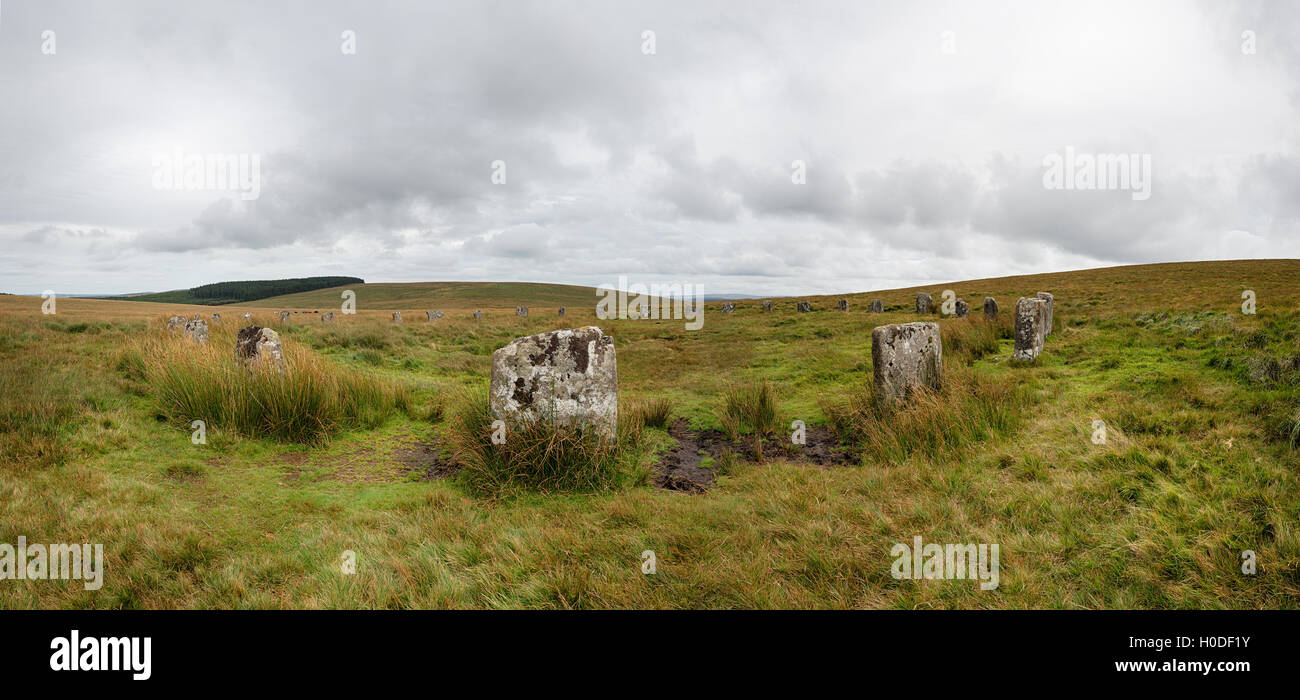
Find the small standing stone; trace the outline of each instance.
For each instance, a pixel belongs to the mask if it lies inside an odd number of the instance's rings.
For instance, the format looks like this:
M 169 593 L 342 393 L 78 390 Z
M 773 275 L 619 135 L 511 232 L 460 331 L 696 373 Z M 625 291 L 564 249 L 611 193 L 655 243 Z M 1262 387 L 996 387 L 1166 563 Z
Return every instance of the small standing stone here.
M 999 313 L 999 308 L 996 300 L 992 297 L 984 297 L 984 314 L 987 320 L 996 320 Z
M 773 309 L 773 302 L 769 300 L 770 301 L 762 301 L 762 307 L 764 312 L 771 312 Z
M 914 322 L 902 324 L 893 324 L 874 328 L 872 332 L 872 354 L 874 383 L 877 395 L 883 399 L 895 401 L 903 400 L 914 390 L 921 387 L 939 389 L 942 385 L 942 342 L 938 324 L 933 322 Z
M 244 313 L 243 315 L 243 319 L 247 321 L 251 321 L 252 317 L 251 313 Z
M 525 306 L 518 306 L 516 309 L 517 316 L 523 318 L 527 318 L 528 314 L 528 308 Z
M 846 312 L 848 311 L 848 303 L 847 299 L 840 299 L 837 306 L 839 311 Z
M 955 303 L 955 316 L 958 318 L 964 318 L 969 316 L 969 304 L 963 299 L 958 298 Z
M 564 317 L 566 313 L 566 309 L 563 305 L 558 308 L 558 316 L 560 317 Z
M 475 310 L 473 313 L 473 317 L 477 320 L 482 320 L 484 316 L 482 310 Z
M 278 333 L 270 328 L 259 327 L 254 325 L 239 330 L 237 334 L 235 353 L 235 358 L 250 368 L 260 366 L 264 363 L 269 363 L 278 371 L 285 371 L 286 365 Z
M 182 330 L 189 321 L 186 317 L 177 315 L 170 318 L 167 323 L 167 330 Z
M 1044 325 L 1040 331 L 1044 337 L 1049 336 L 1052 330 L 1054 310 L 1054 294 L 1046 292 L 1038 292 L 1036 295 L 1037 298 L 1042 299 L 1046 302 L 1045 321 Z
M 197 343 L 202 344 L 207 343 L 209 339 L 209 333 L 207 323 L 200 319 L 195 319 L 187 322 L 184 327 L 184 336 L 189 339 Z
M 1029 362 L 1036 360 L 1042 351 L 1045 337 L 1042 330 L 1047 318 L 1047 301 L 1040 298 L 1030 298 L 1020 297 L 1016 303 L 1014 328 L 1015 342 L 1013 356 L 1014 360 Z
M 290 319 L 290 311 L 280 311 L 279 313 L 280 323 L 287 323 Z
M 211 322 L 215 324 L 216 323 L 220 322 L 222 316 L 218 313 L 213 313 L 211 317 Z
M 400 312 L 392 312 L 392 321 L 399 324 L 402 323 L 402 317 Z
M 536 420 L 551 420 L 558 425 L 590 425 L 610 440 L 616 436 L 618 409 L 618 385 L 616 357 L 613 339 L 596 326 L 575 329 L 563 329 L 516 339 L 493 353 L 489 408 L 494 416 L 511 424 Z
M 734 313 L 735 309 L 735 302 L 724 302 L 721 307 L 721 313 L 728 314 Z
M 444 312 L 440 310 L 433 311 L 425 311 L 429 322 L 432 322 L 440 319 L 444 316 Z
M 811 306 L 810 302 L 804 301 L 798 301 L 797 304 L 797 311 L 802 313 L 811 312 Z
M 915 308 L 917 314 L 928 314 L 931 312 L 932 304 L 932 298 L 930 294 L 926 293 L 918 293 L 916 297 Z
M 883 313 L 883 302 L 879 299 L 874 299 L 871 304 L 869 308 L 870 312 L 877 313 Z
M 334 312 L 327 312 L 321 315 L 321 319 L 323 323 L 332 323 L 334 320 Z

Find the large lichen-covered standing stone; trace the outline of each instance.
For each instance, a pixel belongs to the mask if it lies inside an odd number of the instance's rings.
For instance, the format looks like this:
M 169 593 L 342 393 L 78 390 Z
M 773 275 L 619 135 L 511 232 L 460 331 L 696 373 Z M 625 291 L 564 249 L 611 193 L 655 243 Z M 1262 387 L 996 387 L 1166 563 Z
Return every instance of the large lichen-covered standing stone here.
M 191 341 L 202 344 L 208 342 L 209 338 L 208 326 L 206 322 L 200 319 L 187 321 L 184 327 L 184 336 Z
M 273 329 L 255 326 L 249 326 L 238 331 L 236 340 L 235 359 L 250 367 L 270 366 L 279 371 L 283 371 L 286 367 L 279 335 Z
M 986 319 L 993 320 L 997 319 L 999 312 L 999 308 L 996 300 L 992 297 L 985 297 L 983 308 Z
M 875 313 L 879 313 L 883 312 L 883 302 L 879 299 L 875 299 L 870 303 L 869 311 Z
M 930 294 L 926 293 L 918 293 L 916 297 L 915 309 L 917 314 L 927 314 L 931 312 L 932 302 L 932 298 Z
M 921 387 L 936 389 L 942 387 L 942 342 L 938 324 L 931 322 L 915 322 L 875 327 L 872 332 L 873 375 L 876 393 L 882 398 L 892 400 L 903 400 L 914 390 Z
M 1044 341 L 1043 326 L 1047 321 L 1047 301 L 1040 298 L 1030 298 L 1020 297 L 1016 303 L 1014 328 L 1015 340 L 1013 359 L 1028 362 L 1036 360 L 1042 350 Z
M 963 299 L 958 298 L 955 302 L 955 317 L 960 318 L 964 318 L 969 316 L 969 304 Z
M 1045 301 L 1046 303 L 1045 318 L 1045 322 L 1040 331 L 1044 337 L 1051 334 L 1053 321 L 1054 303 L 1054 295 L 1047 292 L 1037 292 L 1036 297 Z
M 564 329 L 518 338 L 493 353 L 490 387 L 490 408 L 493 415 L 508 424 L 548 419 L 558 425 L 593 427 L 611 440 L 616 435 L 618 408 L 618 382 L 614 340 L 597 327 L 588 326 L 576 329 Z
M 797 311 L 803 313 L 811 312 L 811 306 L 810 302 L 804 301 L 798 301 L 797 304 Z

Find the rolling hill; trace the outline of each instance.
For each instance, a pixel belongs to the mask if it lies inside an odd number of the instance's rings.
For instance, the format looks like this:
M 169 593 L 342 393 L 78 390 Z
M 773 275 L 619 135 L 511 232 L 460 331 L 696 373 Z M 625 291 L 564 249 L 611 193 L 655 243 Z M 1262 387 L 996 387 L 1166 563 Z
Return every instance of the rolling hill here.
M 418 282 L 414 283 L 377 283 L 348 285 L 268 298 L 245 304 L 252 307 L 300 309 L 334 308 L 340 305 L 343 291 L 349 289 L 356 292 L 357 310 L 412 310 L 498 308 L 512 308 L 519 305 L 543 307 L 594 307 L 597 298 L 595 289 L 590 287 L 541 283 L 507 282 Z

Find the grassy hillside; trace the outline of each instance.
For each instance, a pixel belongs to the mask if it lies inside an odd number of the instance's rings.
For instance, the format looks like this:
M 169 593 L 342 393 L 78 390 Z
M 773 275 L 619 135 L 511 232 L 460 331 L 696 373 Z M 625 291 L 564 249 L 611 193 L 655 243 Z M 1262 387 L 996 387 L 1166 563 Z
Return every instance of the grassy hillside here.
M 1001 321 L 941 319 L 949 388 L 937 398 L 892 414 L 865 413 L 859 403 L 871 381 L 870 329 L 912 319 L 913 289 L 850 294 L 851 312 L 830 311 L 835 296 L 813 298 L 814 313 L 797 314 L 791 298 L 764 315 L 758 301 L 742 300 L 732 316 L 709 304 L 703 330 L 686 332 L 681 321 L 595 321 L 593 303 L 573 301 L 563 322 L 549 312 L 516 319 L 514 285 L 481 323 L 468 316 L 485 294 L 438 322 L 393 324 L 358 291 L 359 313 L 329 325 L 301 314 L 282 326 L 271 307 L 256 310 L 258 322 L 278 327 L 293 354 L 401 389 L 401 401 L 333 427 L 327 439 L 307 444 L 249 434 L 248 426 L 211 421 L 205 445 L 191 444 L 190 418 L 166 400 L 168 386 L 140 353 L 142 338 L 161 342 L 160 318 L 188 307 L 61 298 L 56 316 L 41 316 L 39 297 L 0 297 L 0 542 L 103 542 L 107 573 L 98 593 L 64 581 L 0 584 L 0 607 L 472 607 L 1129 608 L 1296 608 L 1300 590 L 1300 261 L 1274 260 L 1139 266 L 925 286 L 936 299 L 950 287 L 978 310 L 985 294 L 998 298 Z M 487 388 L 492 351 L 520 335 L 596 323 L 615 338 L 622 408 L 660 397 L 694 430 L 720 428 L 719 410 L 730 389 L 764 380 L 774 387 L 780 424 L 837 427 L 856 449 L 850 464 L 818 466 L 795 451 L 772 450 L 764 464 L 726 458 L 708 462 L 718 481 L 704 494 L 663 491 L 648 483 L 602 492 L 482 496 L 444 468 L 455 409 Z M 891 546 L 915 536 L 929 543 L 999 543 L 1000 586 L 987 592 L 970 580 L 901 580 L 891 577 Z M 1054 331 L 1036 365 L 1013 365 L 1008 317 L 1016 298 L 1042 290 L 1057 295 Z M 650 452 L 671 450 L 676 440 L 663 428 L 643 429 Z M 1242 290 L 1256 291 L 1258 314 L 1241 314 Z M 642 551 L 656 552 L 658 573 L 641 573 Z M 356 552 L 357 575 L 340 573 L 344 551 Z M 1246 549 L 1258 557 L 1255 575 L 1240 571 Z M 1109 439 L 1094 443 L 1095 421 L 1105 421 Z M 415 298 L 408 308 L 458 308 Z M 877 296 L 888 311 L 865 313 Z
M 378 283 L 351 285 L 259 300 L 250 305 L 263 308 L 308 309 L 337 309 L 342 302 L 341 294 L 344 289 L 355 291 L 357 309 L 416 311 L 447 309 L 512 309 L 519 305 L 551 309 L 560 306 L 571 308 L 594 307 L 597 299 L 595 289 L 587 287 L 539 283 L 505 282 L 421 282 L 417 283 Z
M 353 277 L 330 276 L 326 277 L 292 278 L 287 279 L 230 281 L 207 284 L 187 289 L 150 294 L 140 294 L 107 298 L 115 300 L 158 303 L 176 303 L 206 305 L 224 305 L 241 303 L 270 297 L 304 292 L 341 285 L 361 284 L 363 280 Z

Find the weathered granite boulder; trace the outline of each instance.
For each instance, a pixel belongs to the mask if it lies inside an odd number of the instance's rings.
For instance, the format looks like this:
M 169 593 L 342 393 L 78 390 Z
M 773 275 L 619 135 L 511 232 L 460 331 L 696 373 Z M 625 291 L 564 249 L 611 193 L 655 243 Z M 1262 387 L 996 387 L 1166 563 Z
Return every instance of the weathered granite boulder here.
M 1046 302 L 1045 322 L 1041 330 L 1042 335 L 1045 337 L 1051 333 L 1053 323 L 1054 301 L 1054 295 L 1047 292 L 1038 292 L 1036 295 L 1037 298 L 1042 299 Z
M 926 293 L 918 293 L 916 299 L 915 305 L 916 313 L 921 314 L 928 314 L 931 312 L 932 304 L 932 298 L 930 294 Z
M 558 425 L 584 425 L 593 427 L 606 437 L 612 439 L 616 436 L 618 409 L 618 382 L 614 340 L 597 327 L 589 326 L 576 329 L 562 329 L 516 339 L 493 353 L 490 387 L 490 408 L 493 415 L 507 424 L 547 419 Z
M 879 299 L 874 299 L 870 305 L 869 311 L 875 313 L 883 313 L 883 302 Z
M 289 311 L 279 311 L 279 318 L 281 323 L 287 323 L 290 319 L 291 315 Z
M 1013 360 L 1031 362 L 1036 360 L 1042 351 L 1045 336 L 1042 331 L 1044 325 L 1047 321 L 1047 301 L 1040 298 L 1030 298 L 1020 297 L 1016 303 L 1014 328 L 1015 342 L 1013 354 Z
M 558 314 L 556 314 L 560 317 L 564 317 L 566 313 L 566 309 L 563 305 L 558 308 Z
M 402 316 L 400 312 L 392 312 L 392 322 L 401 324 L 402 320 Z
M 872 332 L 872 347 L 873 375 L 876 394 L 883 399 L 895 401 L 904 400 L 911 392 L 920 387 L 939 389 L 942 385 L 942 342 L 938 324 L 931 322 L 914 322 L 876 327 Z
M 321 315 L 321 319 L 323 323 L 330 323 L 334 322 L 334 312 L 327 312 Z
M 724 302 L 721 307 L 721 313 L 728 314 L 734 313 L 736 307 L 734 302 Z
M 839 311 L 845 312 L 849 311 L 848 310 L 848 303 L 847 299 L 842 299 L 838 301 L 837 307 Z
M 963 299 L 958 298 L 955 302 L 955 317 L 960 318 L 969 317 L 969 304 Z
M 987 320 L 996 320 L 999 313 L 999 308 L 996 300 L 992 297 L 984 297 L 984 314 Z
M 762 307 L 764 312 L 769 312 L 773 311 L 773 301 L 762 301 Z
M 253 325 L 239 330 L 237 334 L 235 353 L 236 360 L 251 368 L 266 366 L 282 372 L 287 368 L 278 333 L 272 329 Z
M 444 312 L 441 310 L 436 310 L 434 311 L 426 311 L 426 315 L 429 322 L 432 322 L 440 319 L 444 316 Z
M 167 323 L 167 328 L 169 331 L 176 330 L 183 330 L 185 326 L 189 321 L 186 317 L 177 315 L 170 317 Z
M 482 320 L 484 316 L 483 312 L 480 310 L 474 310 L 473 317 L 477 320 Z
M 524 306 L 518 306 L 516 309 L 516 313 L 518 317 L 525 318 L 528 316 L 528 307 Z
M 811 306 L 810 302 L 803 301 L 799 301 L 797 304 L 797 311 L 802 313 L 811 312 Z
M 209 339 L 209 335 L 208 326 L 206 322 L 200 319 L 195 319 L 187 322 L 184 326 L 184 337 L 199 344 L 207 343 Z

